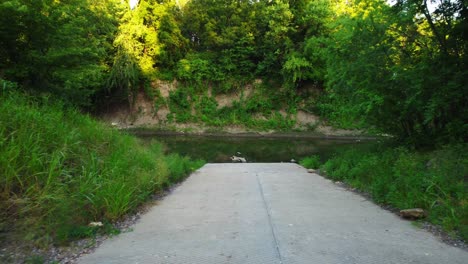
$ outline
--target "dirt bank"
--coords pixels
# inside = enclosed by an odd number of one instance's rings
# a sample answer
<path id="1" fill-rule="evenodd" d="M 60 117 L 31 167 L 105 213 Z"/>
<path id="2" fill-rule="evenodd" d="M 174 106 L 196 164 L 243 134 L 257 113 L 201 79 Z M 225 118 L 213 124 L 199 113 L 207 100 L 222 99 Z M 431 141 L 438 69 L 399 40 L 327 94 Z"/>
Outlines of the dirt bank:
<path id="1" fill-rule="evenodd" d="M 160 131 L 167 131 L 179 133 L 202 134 L 218 133 L 225 134 L 246 134 L 253 133 L 257 135 L 273 135 L 279 131 L 274 129 L 266 130 L 262 130 L 255 128 L 250 128 L 240 125 L 208 126 L 201 122 L 188 122 L 180 123 L 171 118 L 171 111 L 169 107 L 170 95 L 178 89 L 178 82 L 155 81 L 152 85 L 156 95 L 152 99 L 145 93 L 141 91 L 136 95 L 132 106 L 124 105 L 113 107 L 99 117 L 105 122 L 120 129 L 144 129 Z M 294 125 L 291 130 L 298 132 L 306 132 L 310 135 L 324 137 L 354 137 L 363 135 L 361 131 L 353 131 L 333 128 L 318 116 L 305 110 L 299 110 L 294 114 L 289 114 L 283 109 L 270 113 L 273 115 L 281 115 L 282 118 L 293 121 Z M 234 92 L 227 94 L 222 94 L 214 95 L 212 90 L 208 88 L 207 96 L 216 102 L 217 108 L 233 107 L 234 103 L 242 103 L 254 94 L 254 89 L 252 85 L 248 85 L 240 92 Z M 265 114 L 260 113 L 253 113 L 251 119 L 258 120 L 266 120 Z M 196 110 L 192 104 L 191 111 L 191 116 L 196 115 Z"/>

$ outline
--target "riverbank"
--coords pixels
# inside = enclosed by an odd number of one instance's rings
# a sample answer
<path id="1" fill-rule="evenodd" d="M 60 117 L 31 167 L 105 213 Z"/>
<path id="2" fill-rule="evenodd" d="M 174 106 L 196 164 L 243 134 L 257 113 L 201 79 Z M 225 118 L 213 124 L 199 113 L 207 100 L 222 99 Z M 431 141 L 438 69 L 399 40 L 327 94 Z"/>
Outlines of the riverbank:
<path id="1" fill-rule="evenodd" d="M 292 103 L 283 101 L 273 102 L 275 97 L 283 98 L 280 89 L 273 91 L 259 80 L 256 85 L 246 85 L 242 90 L 221 94 L 215 94 L 210 87 L 204 94 L 189 87 L 185 87 L 176 81 L 172 82 L 157 81 L 152 84 L 152 92 L 138 92 L 132 99 L 131 105 L 121 103 L 109 106 L 97 115 L 100 120 L 121 130 L 135 130 L 162 131 L 189 134 L 205 134 L 209 135 L 230 134 L 242 135 L 247 134 L 266 135 L 298 133 L 320 137 L 352 137 L 367 136 L 363 131 L 355 130 L 338 129 L 333 127 L 309 109 L 314 108 L 314 104 L 304 101 L 306 99 L 297 97 L 298 102 Z M 184 108 L 180 109 L 182 103 Z"/>
<path id="2" fill-rule="evenodd" d="M 170 129 L 163 127 L 154 128 L 143 127 L 139 128 L 136 127 L 132 128 L 122 128 L 121 131 L 138 136 L 174 136 L 205 137 L 209 137 L 230 138 L 234 137 L 239 138 L 269 138 L 273 139 L 277 138 L 284 139 L 319 139 L 344 140 L 348 141 L 352 140 L 361 141 L 373 141 L 384 137 L 378 136 L 367 135 L 360 133 L 351 133 L 354 131 L 348 131 L 348 134 L 333 133 L 329 134 L 323 134 L 315 132 L 294 132 L 296 131 L 289 132 L 279 131 L 281 132 L 274 131 L 264 132 L 260 131 L 230 130 L 229 129 L 225 130 L 222 129 L 218 130 L 203 129 L 182 131 L 175 128 Z"/>

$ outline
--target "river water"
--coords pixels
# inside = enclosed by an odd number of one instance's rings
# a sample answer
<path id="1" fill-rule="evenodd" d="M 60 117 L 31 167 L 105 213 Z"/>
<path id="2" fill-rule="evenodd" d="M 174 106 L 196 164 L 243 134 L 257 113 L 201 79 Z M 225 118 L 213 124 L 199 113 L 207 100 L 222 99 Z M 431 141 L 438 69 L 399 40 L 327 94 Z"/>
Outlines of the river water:
<path id="1" fill-rule="evenodd" d="M 166 153 L 176 153 L 196 159 L 202 159 L 207 162 L 214 163 L 231 162 L 230 157 L 234 155 L 246 158 L 247 162 L 289 162 L 293 159 L 298 161 L 305 157 L 313 155 L 318 155 L 322 161 L 326 160 L 338 150 L 364 144 L 357 140 L 329 139 L 286 137 L 275 138 L 263 137 L 207 136 L 167 135 L 139 135 L 138 137 L 146 141 L 156 140 L 164 144 Z"/>

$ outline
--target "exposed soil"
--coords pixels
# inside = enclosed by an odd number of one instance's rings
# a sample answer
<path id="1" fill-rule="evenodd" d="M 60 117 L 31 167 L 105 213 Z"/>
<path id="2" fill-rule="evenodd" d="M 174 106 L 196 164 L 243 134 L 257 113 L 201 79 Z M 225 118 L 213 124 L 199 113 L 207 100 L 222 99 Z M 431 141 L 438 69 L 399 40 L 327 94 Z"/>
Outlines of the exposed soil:
<path id="1" fill-rule="evenodd" d="M 200 123 L 183 123 L 169 122 L 168 117 L 170 110 L 164 105 L 160 105 L 156 110 L 154 100 L 147 97 L 143 91 L 137 94 L 132 107 L 124 106 L 114 108 L 107 112 L 103 113 L 100 117 L 103 121 L 115 127 L 122 129 L 132 129 L 145 128 L 157 130 L 168 130 L 177 132 L 199 134 L 215 131 L 233 134 L 249 133 L 257 131 L 241 126 L 233 125 L 213 128 Z M 288 115 L 284 109 L 278 112 L 284 117 L 288 117 L 293 119 L 297 122 L 293 130 L 309 132 L 326 137 L 333 136 L 358 136 L 362 135 L 362 131 L 355 131 L 336 129 L 328 125 L 316 115 L 302 110 L 299 110 L 295 116 Z M 254 93 L 253 85 L 248 85 L 240 92 L 235 92 L 228 94 L 215 95 L 214 98 L 218 104 L 218 108 L 231 107 L 235 101 L 239 101 L 249 97 Z M 177 89 L 177 81 L 170 82 L 160 81 L 156 81 L 152 84 L 158 91 L 163 100 L 168 100 L 170 92 Z M 260 113 L 252 117 L 261 120 L 266 119 Z M 269 134 L 277 132 L 276 131 L 262 131 L 258 134 Z M 212 92 L 210 88 L 207 95 L 212 96 Z M 194 114 L 194 108 L 191 113 Z"/>

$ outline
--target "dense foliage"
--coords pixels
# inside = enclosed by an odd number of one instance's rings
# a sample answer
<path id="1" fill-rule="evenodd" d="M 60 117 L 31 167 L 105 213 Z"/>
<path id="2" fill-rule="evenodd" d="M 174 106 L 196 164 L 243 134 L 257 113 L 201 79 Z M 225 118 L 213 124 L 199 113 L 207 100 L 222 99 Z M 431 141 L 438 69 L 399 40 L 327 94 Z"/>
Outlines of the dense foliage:
<path id="1" fill-rule="evenodd" d="M 468 66 L 467 47 L 468 11 L 465 1 L 441 1 L 431 13 L 427 1 L 398 1 L 392 8 L 382 1 L 360 0 L 343 8 L 337 18 L 330 24 L 333 28 L 326 43 L 327 87 L 330 104 L 325 110 L 346 122 L 359 122 L 363 125 L 398 137 L 410 143 L 424 145 L 460 139 L 468 133 L 466 122 L 468 114 L 466 105 L 468 93 Z"/>
<path id="2" fill-rule="evenodd" d="M 8 0 L 0 3 L 0 77 L 17 82 L 27 89 L 59 96 L 68 103 L 90 109 L 107 103 L 115 97 L 132 101 L 136 92 L 149 87 L 154 80 L 175 78 L 200 91 L 215 87 L 215 92 L 227 92 L 239 89 L 259 78 L 273 82 L 271 89 L 283 90 L 284 104 L 294 103 L 303 82 L 311 83 L 326 90 L 315 110 L 338 126 L 367 128 L 377 132 L 393 135 L 406 142 L 417 145 L 429 145 L 460 140 L 468 133 L 466 122 L 468 94 L 467 42 L 468 14 L 466 3 L 461 0 L 424 1 L 414 0 L 398 0 L 390 2 L 382 0 L 276 0 L 272 1 L 226 0 L 141 0 L 134 9 L 130 9 L 125 1 L 94 1 Z"/>
<path id="3" fill-rule="evenodd" d="M 180 180 L 202 164 L 177 155 L 165 156 L 162 151 L 162 146 L 155 142 L 149 146 L 144 146 L 133 137 L 124 135 L 74 110 L 67 110 L 62 105 L 48 102 L 47 98 L 40 100 L 27 97 L 16 93 L 5 92 L 0 97 L 0 203 L 0 233 L 14 232 L 20 235 L 20 240 L 33 241 L 37 244 L 44 246 L 53 242 L 62 243 L 93 234 L 98 230 L 87 225 L 92 221 L 100 221 L 109 223 L 132 211 L 153 194 Z"/>
<path id="4" fill-rule="evenodd" d="M 145 84 L 156 78 L 161 69 L 174 67 L 178 60 L 181 59 L 187 44 L 187 40 L 182 37 L 178 24 L 176 20 L 179 13 L 174 1 L 163 1 L 150 0 L 146 1 L 141 1 L 137 9 L 127 11 L 122 18 L 114 43 L 116 55 L 113 58 L 114 61 L 107 84 L 112 93 L 122 94 L 125 96 L 132 96 Z"/>
<path id="5" fill-rule="evenodd" d="M 68 103 L 80 106 L 90 107 L 93 101 L 93 97 L 104 87 L 109 69 L 112 44 L 119 18 L 119 10 L 112 0 L 102 1 L 74 0 L 65 2 L 50 0 L 12 0 L 0 2 L 0 77 L 6 79 L 21 83 L 25 88 L 42 93 L 49 93 L 59 96 Z"/>

